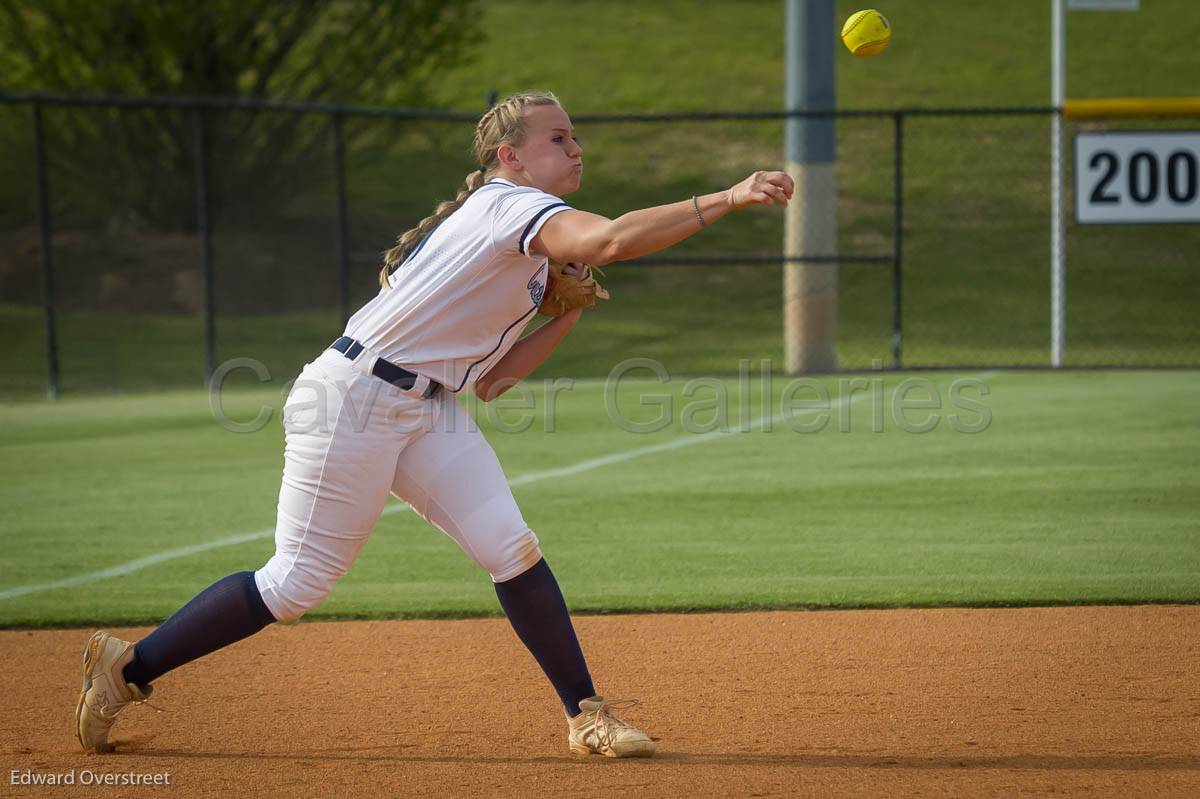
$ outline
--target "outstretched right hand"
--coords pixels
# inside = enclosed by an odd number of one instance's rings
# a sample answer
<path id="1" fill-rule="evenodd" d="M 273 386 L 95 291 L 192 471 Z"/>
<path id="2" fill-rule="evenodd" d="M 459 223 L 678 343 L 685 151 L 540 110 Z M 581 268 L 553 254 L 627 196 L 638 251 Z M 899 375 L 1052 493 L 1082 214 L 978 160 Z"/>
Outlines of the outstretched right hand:
<path id="1" fill-rule="evenodd" d="M 794 183 L 791 177 L 784 172 L 774 171 L 756 171 L 747 178 L 729 189 L 730 202 L 734 209 L 741 209 L 757 204 L 772 206 L 777 203 L 785 208 L 794 191 Z"/>

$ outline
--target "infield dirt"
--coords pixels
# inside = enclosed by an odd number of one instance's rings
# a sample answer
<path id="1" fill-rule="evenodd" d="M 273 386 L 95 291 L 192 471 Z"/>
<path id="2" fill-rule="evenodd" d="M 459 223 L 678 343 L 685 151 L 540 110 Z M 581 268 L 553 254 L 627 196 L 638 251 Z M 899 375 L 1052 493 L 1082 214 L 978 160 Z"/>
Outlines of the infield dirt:
<path id="1" fill-rule="evenodd" d="M 112 734 L 118 750 L 105 756 L 80 752 L 71 732 L 85 630 L 0 631 L 0 676 L 6 689 L 0 796 L 342 796 L 667 796 L 1200 796 L 1200 606 L 1148 606 L 966 610 L 962 609 L 593 616 L 575 619 L 598 686 L 610 699 L 638 697 L 643 703 L 623 715 L 658 739 L 659 755 L 652 760 L 622 761 L 568 754 L 561 705 L 504 620 L 331 622 L 278 626 L 161 678 L 152 701 L 168 712 L 135 705 L 123 713 Z M 170 785 L 102 787 L 81 785 L 86 776 L 170 774 Z M 23 780 L 71 773 L 76 785 L 21 784 Z M 146 630 L 113 629 L 133 639 Z"/>

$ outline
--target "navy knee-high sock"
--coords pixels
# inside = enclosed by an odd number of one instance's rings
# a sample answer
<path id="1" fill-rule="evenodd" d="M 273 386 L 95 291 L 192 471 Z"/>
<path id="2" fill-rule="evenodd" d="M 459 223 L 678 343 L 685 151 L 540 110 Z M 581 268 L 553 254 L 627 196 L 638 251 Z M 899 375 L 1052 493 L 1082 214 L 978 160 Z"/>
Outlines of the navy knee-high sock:
<path id="1" fill-rule="evenodd" d="M 146 685 L 163 674 L 191 661 L 256 633 L 275 620 L 263 601 L 255 583 L 253 572 L 246 571 L 233 574 L 217 581 L 197 595 L 155 630 L 135 645 L 135 657 L 124 669 L 125 680 L 138 685 Z"/>
<path id="2" fill-rule="evenodd" d="M 501 606 L 518 636 L 533 655 L 558 693 L 568 714 L 575 717 L 579 712 L 578 701 L 594 696 L 595 691 L 563 597 L 551 570 L 544 559 L 514 579 L 494 584 Z"/>

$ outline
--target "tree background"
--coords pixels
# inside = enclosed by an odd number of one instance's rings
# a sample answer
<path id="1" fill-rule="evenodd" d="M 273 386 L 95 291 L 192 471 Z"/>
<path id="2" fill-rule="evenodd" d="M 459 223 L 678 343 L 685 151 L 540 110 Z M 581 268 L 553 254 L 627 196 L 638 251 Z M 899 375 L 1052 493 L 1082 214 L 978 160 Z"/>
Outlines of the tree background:
<path id="1" fill-rule="evenodd" d="M 94 95 L 227 96 L 398 106 L 430 105 L 430 85 L 440 71 L 465 62 L 482 35 L 476 0 L 171 0 L 0 0 L 0 88 L 9 91 L 36 91 Z M 168 109 L 147 110 L 79 108 L 46 110 L 46 143 L 59 184 L 69 184 L 73 215 L 113 227 L 188 232 L 195 227 L 195 139 L 191 112 Z M 220 168 L 211 171 L 211 208 L 226 216 L 250 209 L 259 220 L 328 166 L 331 142 L 328 118 L 299 114 L 205 111 L 202 117 L 208 151 Z M 0 141 L 7 153 L 33 152 L 28 114 L 5 114 L 0 121 Z M 348 147 L 370 135 L 370 126 L 348 121 L 345 132 Z M 4 193 L 18 203 L 25 191 Z"/>

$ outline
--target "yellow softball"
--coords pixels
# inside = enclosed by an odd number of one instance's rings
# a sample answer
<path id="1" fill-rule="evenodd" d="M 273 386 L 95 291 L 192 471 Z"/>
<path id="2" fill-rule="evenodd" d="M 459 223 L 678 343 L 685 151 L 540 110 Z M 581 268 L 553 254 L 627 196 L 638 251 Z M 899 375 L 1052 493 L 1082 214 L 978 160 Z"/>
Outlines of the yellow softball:
<path id="1" fill-rule="evenodd" d="M 887 19 L 875 9 L 866 9 L 854 13 L 846 21 L 841 32 L 842 41 L 855 57 L 868 57 L 878 55 L 886 49 L 890 40 L 892 31 Z"/>

